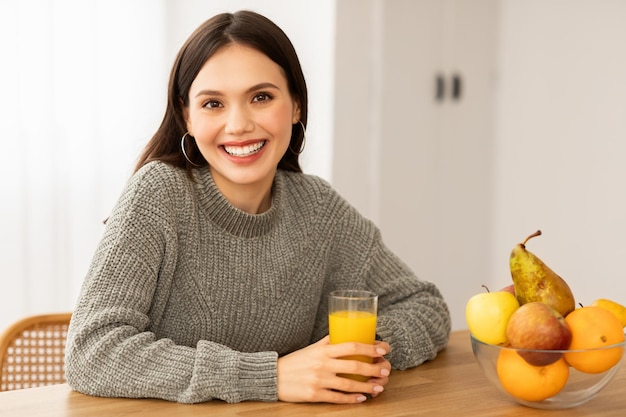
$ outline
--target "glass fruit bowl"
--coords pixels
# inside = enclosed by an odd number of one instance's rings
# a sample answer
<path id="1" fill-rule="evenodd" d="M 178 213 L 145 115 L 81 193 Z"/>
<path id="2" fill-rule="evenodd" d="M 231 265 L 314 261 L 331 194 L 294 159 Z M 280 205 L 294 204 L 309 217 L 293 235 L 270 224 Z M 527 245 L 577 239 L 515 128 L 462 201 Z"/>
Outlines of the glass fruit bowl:
<path id="1" fill-rule="evenodd" d="M 626 341 L 613 345 L 595 349 L 579 350 L 525 350 L 487 344 L 478 340 L 471 336 L 472 351 L 488 380 L 504 394 L 518 403 L 532 408 L 549 409 L 563 409 L 575 407 L 590 400 L 604 388 L 613 378 L 621 365 Z M 533 365 L 528 362 L 541 363 L 546 365 Z M 586 372 L 578 370 L 586 367 Z"/>

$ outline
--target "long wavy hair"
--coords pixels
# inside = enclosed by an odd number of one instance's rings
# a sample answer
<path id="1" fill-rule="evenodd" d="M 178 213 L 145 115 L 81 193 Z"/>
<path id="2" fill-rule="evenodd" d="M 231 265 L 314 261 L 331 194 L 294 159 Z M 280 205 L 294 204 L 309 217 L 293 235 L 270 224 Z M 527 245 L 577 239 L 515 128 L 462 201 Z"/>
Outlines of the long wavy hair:
<path id="1" fill-rule="evenodd" d="M 169 77 L 167 106 L 161 125 L 145 147 L 138 160 L 135 171 L 147 163 L 158 160 L 186 169 L 190 177 L 193 167 L 208 165 L 193 140 L 186 141 L 185 152 L 193 164 L 186 159 L 181 149 L 181 139 L 186 132 L 186 125 L 183 109 L 189 105 L 189 88 L 203 66 L 220 48 L 232 44 L 240 44 L 254 49 L 264 54 L 283 69 L 290 93 L 299 106 L 302 125 L 298 123 L 293 126 L 289 147 L 277 165 L 279 169 L 297 172 L 302 172 L 299 162 L 299 151 L 303 143 L 308 111 L 308 97 L 306 84 L 300 63 L 292 43 L 283 31 L 268 18 L 251 11 L 241 11 L 234 13 L 225 13 L 217 15 L 206 21 L 194 31 L 181 48 L 176 58 Z"/>

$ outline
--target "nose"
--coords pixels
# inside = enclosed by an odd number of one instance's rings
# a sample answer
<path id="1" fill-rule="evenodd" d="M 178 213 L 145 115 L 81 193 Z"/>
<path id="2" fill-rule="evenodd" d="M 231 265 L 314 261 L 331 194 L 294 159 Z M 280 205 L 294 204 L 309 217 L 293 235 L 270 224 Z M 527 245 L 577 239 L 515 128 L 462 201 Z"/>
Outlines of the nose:
<path id="1" fill-rule="evenodd" d="M 253 130 L 254 126 L 251 116 L 248 110 L 244 107 L 239 106 L 235 106 L 230 109 L 226 123 L 225 130 L 227 134 L 235 135 L 239 135 Z"/>

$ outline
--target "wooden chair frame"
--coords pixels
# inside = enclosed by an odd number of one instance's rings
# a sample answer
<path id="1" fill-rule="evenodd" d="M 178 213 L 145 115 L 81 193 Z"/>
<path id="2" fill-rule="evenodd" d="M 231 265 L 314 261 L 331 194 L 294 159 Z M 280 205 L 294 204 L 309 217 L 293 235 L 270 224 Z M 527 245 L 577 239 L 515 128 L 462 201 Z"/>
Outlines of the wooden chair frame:
<path id="1" fill-rule="evenodd" d="M 23 318 L 12 324 L 0 336 L 0 392 L 47 385 L 60 384 L 65 382 L 65 369 L 64 365 L 65 345 L 71 315 L 70 311 L 65 313 L 36 315 Z"/>

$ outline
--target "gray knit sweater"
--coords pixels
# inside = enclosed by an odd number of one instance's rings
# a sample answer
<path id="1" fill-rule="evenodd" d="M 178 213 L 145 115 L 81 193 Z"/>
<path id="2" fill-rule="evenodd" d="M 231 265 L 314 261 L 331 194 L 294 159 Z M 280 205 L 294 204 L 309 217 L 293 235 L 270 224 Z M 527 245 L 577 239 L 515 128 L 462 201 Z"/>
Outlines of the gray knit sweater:
<path id="1" fill-rule="evenodd" d="M 156 398 L 188 403 L 220 399 L 231 403 L 248 400 L 277 401 L 277 357 L 307 346 L 327 334 L 327 295 L 334 289 L 369 289 L 379 295 L 378 335 L 393 346 L 388 358 L 396 370 L 412 367 L 434 357 L 447 344 L 450 328 L 450 312 L 434 284 L 418 280 L 408 267 L 384 246 L 377 228 L 340 197 L 325 181 L 313 176 L 279 170 L 274 181 L 272 208 L 261 215 L 251 215 L 234 208 L 220 193 L 207 168 L 195 170 L 195 181 L 191 181 L 184 171 L 161 162 L 151 162 L 134 174 L 111 214 L 85 280 L 72 318 L 66 349 L 66 376 L 71 388 L 88 394 L 107 397 Z"/>

